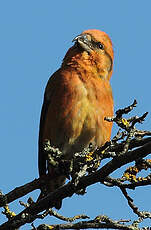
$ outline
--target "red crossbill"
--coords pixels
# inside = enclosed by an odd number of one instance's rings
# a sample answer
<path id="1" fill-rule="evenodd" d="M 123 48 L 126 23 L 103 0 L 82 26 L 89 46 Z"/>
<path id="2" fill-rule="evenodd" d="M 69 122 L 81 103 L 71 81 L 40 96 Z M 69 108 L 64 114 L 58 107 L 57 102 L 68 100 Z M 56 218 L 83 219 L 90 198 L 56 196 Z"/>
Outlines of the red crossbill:
<path id="1" fill-rule="evenodd" d="M 93 149 L 102 146 L 105 142 L 109 140 L 111 135 L 112 123 L 105 121 L 104 117 L 109 116 L 113 116 L 113 103 L 112 90 L 109 81 L 111 77 L 113 68 L 113 52 L 112 43 L 109 37 L 106 33 L 99 30 L 87 30 L 79 35 L 73 40 L 75 43 L 67 52 L 64 58 L 61 66 L 50 78 L 45 89 L 44 100 L 41 113 L 39 137 L 39 176 L 45 175 L 47 170 L 46 159 L 43 149 L 43 144 L 45 140 L 50 140 L 50 145 L 60 149 L 63 153 L 65 159 L 72 159 L 73 153 L 81 151 L 92 143 Z M 66 176 L 62 175 L 54 175 L 54 170 L 52 166 L 48 166 L 48 174 L 50 174 L 51 179 L 48 185 L 48 192 L 51 192 L 65 183 Z M 54 205 L 58 210 L 61 206 L 61 201 L 59 201 Z"/>

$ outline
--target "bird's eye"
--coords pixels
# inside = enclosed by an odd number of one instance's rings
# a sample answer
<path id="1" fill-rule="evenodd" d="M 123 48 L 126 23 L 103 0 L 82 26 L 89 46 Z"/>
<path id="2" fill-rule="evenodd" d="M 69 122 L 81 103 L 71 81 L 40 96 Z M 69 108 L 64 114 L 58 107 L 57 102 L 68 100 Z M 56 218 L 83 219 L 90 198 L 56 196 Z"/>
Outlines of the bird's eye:
<path id="1" fill-rule="evenodd" d="M 99 41 L 97 45 L 99 49 L 103 49 L 104 47 L 102 43 L 100 42 Z"/>

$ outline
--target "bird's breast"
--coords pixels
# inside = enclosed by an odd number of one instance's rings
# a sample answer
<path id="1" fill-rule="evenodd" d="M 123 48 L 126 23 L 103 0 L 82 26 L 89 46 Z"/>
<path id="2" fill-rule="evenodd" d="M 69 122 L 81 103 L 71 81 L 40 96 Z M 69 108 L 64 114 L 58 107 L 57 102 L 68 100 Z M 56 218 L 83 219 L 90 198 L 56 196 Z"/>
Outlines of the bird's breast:
<path id="1" fill-rule="evenodd" d="M 109 82 L 105 82 L 101 79 L 97 78 L 98 79 L 93 78 L 90 76 L 83 76 L 74 72 L 65 72 L 60 75 L 60 81 L 57 81 L 56 89 L 53 92 L 47 114 L 46 119 L 43 136 L 43 139 L 49 139 L 53 145 L 59 147 L 62 151 L 66 153 L 70 152 L 81 151 L 85 146 L 86 148 L 91 141 L 96 146 L 100 146 L 106 142 L 110 138 L 111 132 L 111 123 L 104 121 L 104 116 L 113 116 L 113 102 L 111 88 Z"/>

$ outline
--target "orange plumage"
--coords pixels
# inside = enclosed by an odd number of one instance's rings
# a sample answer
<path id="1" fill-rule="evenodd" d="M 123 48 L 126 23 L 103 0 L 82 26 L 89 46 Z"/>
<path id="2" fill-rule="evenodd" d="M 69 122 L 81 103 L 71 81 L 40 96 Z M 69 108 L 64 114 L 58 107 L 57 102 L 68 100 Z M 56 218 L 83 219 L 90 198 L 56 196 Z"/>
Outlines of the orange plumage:
<path id="1" fill-rule="evenodd" d="M 64 159 L 71 159 L 74 153 L 83 150 L 86 146 L 87 148 L 91 142 L 94 149 L 102 145 L 109 140 L 111 135 L 112 123 L 103 120 L 105 116 L 113 116 L 113 103 L 112 92 L 109 80 L 112 74 L 113 64 L 113 50 L 111 41 L 106 33 L 98 30 L 89 30 L 85 31 L 74 39 L 75 43 L 68 51 L 64 58 L 61 68 L 56 71 L 50 78 L 47 84 L 44 97 L 44 101 L 41 114 L 39 138 L 39 172 L 40 176 L 46 174 L 46 160 L 43 151 L 43 143 L 46 139 L 50 140 L 51 145 L 59 148 L 64 154 Z M 61 175 L 56 177 L 53 170 L 52 166 L 48 166 L 48 173 L 53 176 L 48 186 L 48 192 L 54 191 L 57 188 L 65 183 L 65 176 Z M 61 202 L 58 201 L 55 205 L 58 210 L 61 206 Z"/>

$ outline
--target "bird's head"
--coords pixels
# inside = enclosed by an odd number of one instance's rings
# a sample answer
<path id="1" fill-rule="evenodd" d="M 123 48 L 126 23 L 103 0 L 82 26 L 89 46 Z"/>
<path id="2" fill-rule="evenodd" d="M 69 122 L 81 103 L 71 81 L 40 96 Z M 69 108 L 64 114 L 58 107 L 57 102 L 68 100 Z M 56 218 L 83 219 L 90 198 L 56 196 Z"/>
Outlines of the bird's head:
<path id="1" fill-rule="evenodd" d="M 92 29 L 94 30 L 87 30 L 81 33 L 81 34 L 77 36 L 73 39 L 74 45 L 70 48 L 65 57 L 65 59 L 69 57 L 80 57 L 80 55 L 78 56 L 77 54 L 87 54 L 84 56 L 86 56 L 91 59 L 89 60 L 94 60 L 94 63 L 96 63 L 97 67 L 98 70 L 102 71 L 102 76 L 104 75 L 104 76 L 108 75 L 108 79 L 109 79 L 112 73 L 113 61 L 113 49 L 111 40 L 107 34 L 105 32 L 98 30 Z M 103 73 L 104 70 L 104 74 Z M 105 72 L 106 70 L 106 74 Z"/>
<path id="2" fill-rule="evenodd" d="M 88 53 L 92 53 L 90 52 L 94 51 L 98 52 L 102 54 L 106 52 L 111 58 L 113 61 L 113 51 L 111 39 L 109 37 L 105 32 L 99 30 L 95 30 L 95 29 L 93 30 L 87 30 L 83 32 L 79 35 L 74 38 L 73 41 L 78 48 L 88 52 Z"/>

